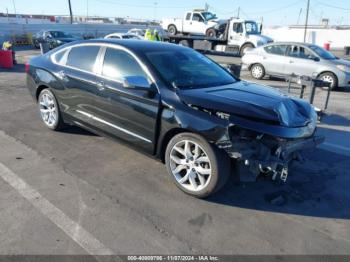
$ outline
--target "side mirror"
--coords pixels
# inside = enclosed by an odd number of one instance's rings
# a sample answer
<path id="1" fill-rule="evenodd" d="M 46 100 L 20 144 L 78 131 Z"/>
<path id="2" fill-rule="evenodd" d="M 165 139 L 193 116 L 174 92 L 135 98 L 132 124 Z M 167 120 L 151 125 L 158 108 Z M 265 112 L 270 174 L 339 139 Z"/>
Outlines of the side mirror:
<path id="1" fill-rule="evenodd" d="M 316 62 L 319 62 L 320 60 L 320 58 L 319 57 L 315 57 L 312 59 Z"/>
<path id="2" fill-rule="evenodd" d="M 151 86 L 148 81 L 144 76 L 128 76 L 123 78 L 123 87 L 126 88 L 138 90 L 141 90 L 150 91 L 151 87 Z"/>

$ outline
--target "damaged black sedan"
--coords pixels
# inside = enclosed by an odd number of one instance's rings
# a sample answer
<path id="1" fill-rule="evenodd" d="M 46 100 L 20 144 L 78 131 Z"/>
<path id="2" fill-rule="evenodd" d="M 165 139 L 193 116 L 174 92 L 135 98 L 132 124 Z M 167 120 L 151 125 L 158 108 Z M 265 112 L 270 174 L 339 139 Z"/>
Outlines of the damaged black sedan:
<path id="1" fill-rule="evenodd" d="M 65 45 L 42 56 L 31 59 L 26 67 L 28 88 L 37 102 L 40 115 L 45 125 L 51 129 L 58 130 L 67 125 L 77 125 L 93 132 L 124 140 L 163 160 L 171 177 L 179 188 L 187 193 L 197 197 L 205 197 L 221 189 L 232 172 L 239 172 L 243 179 L 256 179 L 260 174 L 285 181 L 288 175 L 288 166 L 291 161 L 299 159 L 301 150 L 313 148 L 324 140 L 315 136 L 317 116 L 312 106 L 303 100 L 291 98 L 274 89 L 241 81 L 211 60 L 191 49 L 171 44 L 129 40 L 90 40 Z"/>

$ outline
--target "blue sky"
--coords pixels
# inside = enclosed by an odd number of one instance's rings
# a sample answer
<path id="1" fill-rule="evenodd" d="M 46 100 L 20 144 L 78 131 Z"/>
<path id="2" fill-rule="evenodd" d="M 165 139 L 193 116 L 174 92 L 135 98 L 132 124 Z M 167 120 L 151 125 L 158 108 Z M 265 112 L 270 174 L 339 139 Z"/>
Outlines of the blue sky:
<path id="1" fill-rule="evenodd" d="M 263 18 L 265 25 L 281 25 L 296 24 L 299 19 L 299 24 L 303 23 L 305 19 L 306 4 L 307 0 L 286 0 L 282 1 L 270 0 L 209 0 L 205 1 L 201 0 L 71 0 L 73 8 L 73 13 L 79 15 L 97 15 L 102 16 L 125 17 L 159 19 L 166 17 L 180 17 L 188 9 L 204 7 L 205 3 L 208 3 L 211 11 L 215 13 L 220 17 L 224 18 L 236 15 L 239 7 L 241 8 L 240 16 L 244 18 L 256 19 L 260 21 Z M 69 14 L 67 0 L 0 0 L 0 12 L 6 12 L 6 7 L 10 13 L 14 13 L 14 1 L 17 13 L 36 14 Z M 311 0 L 310 19 L 310 23 L 318 24 L 322 18 L 329 18 L 332 24 L 350 24 L 350 0 Z"/>

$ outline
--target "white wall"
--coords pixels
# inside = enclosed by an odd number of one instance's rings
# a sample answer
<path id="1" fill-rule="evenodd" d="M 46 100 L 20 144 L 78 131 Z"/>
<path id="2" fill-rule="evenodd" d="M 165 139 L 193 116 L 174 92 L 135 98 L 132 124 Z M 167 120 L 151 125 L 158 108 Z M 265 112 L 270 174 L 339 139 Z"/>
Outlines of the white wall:
<path id="1" fill-rule="evenodd" d="M 350 29 L 345 30 L 329 29 L 311 29 L 311 28 L 307 30 L 307 42 L 321 46 L 322 46 L 326 43 L 330 43 L 332 49 L 342 49 L 346 46 L 350 46 Z M 278 28 L 264 28 L 263 34 L 268 36 L 274 39 L 274 41 L 288 41 L 303 42 L 304 34 L 304 29 L 300 28 L 295 28 L 282 27 Z"/>
<path id="2" fill-rule="evenodd" d="M 25 24 L 42 24 L 53 23 L 48 19 L 44 19 L 26 18 L 22 18 L 8 17 L 10 18 L 4 17 L 0 17 L 0 23 L 8 23 Z"/>

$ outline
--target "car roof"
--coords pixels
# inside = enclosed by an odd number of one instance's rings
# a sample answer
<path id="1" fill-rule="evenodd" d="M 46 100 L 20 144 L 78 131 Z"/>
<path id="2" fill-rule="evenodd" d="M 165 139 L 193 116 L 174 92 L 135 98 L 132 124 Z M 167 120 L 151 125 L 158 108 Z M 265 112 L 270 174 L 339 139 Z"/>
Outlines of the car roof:
<path id="1" fill-rule="evenodd" d="M 110 39 L 106 38 L 108 39 L 96 39 L 76 41 L 71 44 L 66 45 L 64 46 L 68 46 L 68 45 L 72 47 L 76 45 L 80 45 L 85 43 L 106 44 L 110 44 L 124 47 L 132 51 L 137 52 L 150 52 L 155 51 L 178 50 L 182 50 L 187 48 L 185 47 L 174 44 L 155 41 L 142 40 L 124 39 L 123 40 L 119 39 Z"/>
<path id="2" fill-rule="evenodd" d="M 266 45 L 299 45 L 308 47 L 312 46 L 316 46 L 313 44 L 301 42 L 289 42 L 286 41 L 282 42 L 273 42 Z"/>

